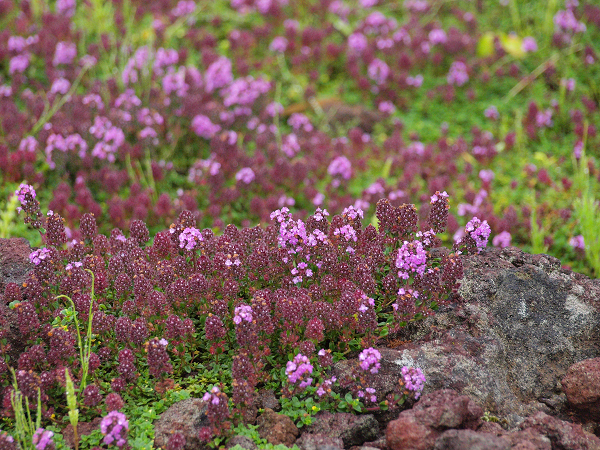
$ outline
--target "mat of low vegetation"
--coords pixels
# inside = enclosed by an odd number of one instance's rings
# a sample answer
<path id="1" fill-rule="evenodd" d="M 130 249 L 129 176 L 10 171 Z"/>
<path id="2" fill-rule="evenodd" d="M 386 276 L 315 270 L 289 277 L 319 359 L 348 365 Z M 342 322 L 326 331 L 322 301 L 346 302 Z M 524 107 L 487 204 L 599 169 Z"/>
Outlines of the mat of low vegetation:
<path id="1" fill-rule="evenodd" d="M 442 245 L 464 253 L 477 251 L 489 237 L 493 246 L 516 245 L 531 253 L 549 252 L 575 270 L 594 276 L 600 275 L 600 172 L 598 158 L 600 8 L 590 0 L 467 2 L 408 0 L 289 1 L 283 0 L 148 1 L 0 0 L 0 237 L 25 236 L 32 243 L 35 268 L 25 286 L 10 286 L 3 298 L 17 313 L 26 351 L 10 361 L 6 329 L 0 339 L 5 414 L 1 429 L 24 430 L 29 442 L 38 427 L 37 448 L 60 442 L 59 431 L 67 422 L 109 416 L 88 446 L 116 444 L 127 420 L 130 436 L 151 436 L 135 408 L 152 403 L 152 415 L 184 395 L 204 396 L 214 406 L 229 404 L 240 415 L 257 385 L 290 390 L 309 380 L 304 389 L 327 389 L 326 379 L 317 357 L 336 358 L 373 348 L 378 338 L 450 301 L 460 275 L 459 256 L 431 250 Z M 30 402 L 33 420 L 17 424 L 10 393 L 13 383 Z M 66 404 L 67 373 L 73 381 L 70 403 L 80 409 L 81 418 Z M 338 408 L 364 407 L 361 398 L 339 399 Z M 259 316 L 272 331 L 250 329 Z M 240 349 L 253 356 L 249 361 L 231 358 Z M 297 422 L 304 417 L 299 407 L 287 409 Z"/>

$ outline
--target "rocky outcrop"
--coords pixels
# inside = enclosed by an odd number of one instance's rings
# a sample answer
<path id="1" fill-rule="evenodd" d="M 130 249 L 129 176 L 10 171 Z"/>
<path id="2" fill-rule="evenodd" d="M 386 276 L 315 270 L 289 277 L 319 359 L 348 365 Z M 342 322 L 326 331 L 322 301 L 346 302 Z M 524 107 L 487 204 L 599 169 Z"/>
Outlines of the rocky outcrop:
<path id="1" fill-rule="evenodd" d="M 425 393 L 448 387 L 467 395 L 489 412 L 507 422 L 508 426 L 515 427 L 527 416 L 540 411 L 553 415 L 565 414 L 568 404 L 560 383 L 572 364 L 600 356 L 600 280 L 593 280 L 561 269 L 559 260 L 545 255 L 529 255 L 514 248 L 488 250 L 480 255 L 464 258 L 465 276 L 459 289 L 463 301 L 439 312 L 402 337 L 406 343 L 395 348 L 380 349 L 383 361 L 378 380 L 382 394 L 389 392 L 400 375 L 400 368 L 405 365 L 419 367 L 427 377 Z M 356 362 L 346 360 L 335 368 L 340 375 Z"/>

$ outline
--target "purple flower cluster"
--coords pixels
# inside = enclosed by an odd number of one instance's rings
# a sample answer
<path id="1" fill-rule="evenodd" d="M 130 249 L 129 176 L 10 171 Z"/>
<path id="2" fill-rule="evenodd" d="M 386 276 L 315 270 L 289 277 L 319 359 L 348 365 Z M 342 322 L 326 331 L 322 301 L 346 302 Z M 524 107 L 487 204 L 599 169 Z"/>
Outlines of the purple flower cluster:
<path id="1" fill-rule="evenodd" d="M 38 265 L 44 260 L 50 257 L 52 255 L 51 254 L 50 250 L 45 247 L 44 247 L 37 250 L 32 251 L 29 255 L 29 258 L 31 262 L 37 266 Z"/>
<path id="2" fill-rule="evenodd" d="M 252 307 L 247 305 L 241 305 L 235 308 L 233 321 L 235 324 L 239 324 L 244 321 L 251 323 L 253 319 L 252 312 Z"/>
<path id="3" fill-rule="evenodd" d="M 494 246 L 503 248 L 511 245 L 511 234 L 507 231 L 502 231 L 502 232 L 493 237 L 492 244 Z"/>
<path id="4" fill-rule="evenodd" d="M 414 393 L 415 400 L 419 398 L 423 390 L 426 379 L 421 369 L 413 367 L 403 366 L 401 371 L 403 378 L 404 384 L 407 390 Z"/>
<path id="5" fill-rule="evenodd" d="M 203 401 L 209 403 L 213 405 L 219 405 L 221 401 L 221 400 L 218 395 L 220 391 L 219 387 L 215 386 L 214 385 L 210 392 L 206 392 L 202 398 Z"/>
<path id="6" fill-rule="evenodd" d="M 352 175 L 352 165 L 348 158 L 344 156 L 338 156 L 332 160 L 328 167 L 327 171 L 332 177 L 338 176 L 345 180 L 349 180 Z"/>
<path id="7" fill-rule="evenodd" d="M 427 253 L 424 249 L 421 241 L 416 240 L 411 242 L 405 241 L 399 250 L 396 260 L 396 266 L 399 270 L 397 275 L 402 279 L 406 280 L 410 278 L 410 273 L 414 273 L 420 276 L 423 276 L 427 267 Z"/>
<path id="8" fill-rule="evenodd" d="M 55 448 L 55 445 L 52 439 L 54 435 L 52 431 L 42 428 L 38 428 L 32 437 L 32 442 L 37 450 L 50 450 Z"/>
<path id="9" fill-rule="evenodd" d="M 360 368 L 364 371 L 373 374 L 377 374 L 381 365 L 380 363 L 381 355 L 379 351 L 371 347 L 364 350 L 359 354 Z"/>
<path id="10" fill-rule="evenodd" d="M 217 433 L 226 426 L 226 422 L 230 417 L 229 405 L 228 404 L 229 400 L 226 394 L 222 392 L 220 388 L 216 386 L 213 386 L 210 391 L 205 393 L 202 400 L 208 404 L 207 415 L 210 423 L 212 427 L 205 427 L 200 430 L 200 440 L 209 441 L 213 434 Z"/>
<path id="11" fill-rule="evenodd" d="M 249 184 L 255 179 L 255 175 L 254 171 L 250 168 L 246 167 L 241 169 L 236 173 L 235 177 L 236 181 L 240 181 L 245 184 Z"/>
<path id="12" fill-rule="evenodd" d="M 31 200 L 36 199 L 36 194 L 35 190 L 32 185 L 21 184 L 15 192 L 15 194 L 20 202 L 22 207 L 27 206 Z"/>
<path id="13" fill-rule="evenodd" d="M 585 251 L 586 246 L 585 245 L 585 241 L 583 236 L 582 235 L 578 235 L 573 237 L 569 240 L 569 245 L 570 245 L 575 249 L 583 251 Z"/>
<path id="14" fill-rule="evenodd" d="M 53 60 L 53 65 L 56 66 L 63 64 L 67 65 L 72 63 L 77 54 L 77 49 L 75 43 L 65 42 L 58 42 L 56 46 L 55 52 Z"/>
<path id="15" fill-rule="evenodd" d="M 191 125 L 192 129 L 197 135 L 206 139 L 210 139 L 217 133 L 221 130 L 220 126 L 213 123 L 207 116 L 203 115 L 196 115 L 192 120 Z"/>
<path id="16" fill-rule="evenodd" d="M 309 386 L 313 380 L 310 376 L 313 372 L 313 367 L 308 357 L 304 356 L 299 353 L 294 358 L 292 361 L 288 361 L 286 367 L 286 373 L 288 377 L 288 381 L 292 384 L 295 384 L 299 382 L 299 387 L 303 389 Z"/>
<path id="17" fill-rule="evenodd" d="M 486 247 L 489 237 L 491 233 L 491 228 L 485 220 L 483 222 L 476 217 L 473 217 L 467 224 L 465 227 L 465 232 L 467 233 L 475 240 L 478 251 L 479 252 Z"/>
<path id="18" fill-rule="evenodd" d="M 201 232 L 196 228 L 192 227 L 188 227 L 183 230 L 179 236 L 179 247 L 191 251 L 195 249 L 198 243 L 203 241 L 204 239 Z M 170 232 L 174 234 L 175 229 L 171 227 Z"/>
<path id="19" fill-rule="evenodd" d="M 358 398 L 366 398 L 369 402 L 374 403 L 378 402 L 377 401 L 376 390 L 373 388 L 369 387 L 364 390 L 359 390 L 357 394 Z"/>
<path id="20" fill-rule="evenodd" d="M 586 30 L 586 26 L 583 22 L 578 21 L 571 9 L 565 10 L 559 10 L 555 15 L 553 20 L 557 31 L 571 33 L 582 33 Z"/>
<path id="21" fill-rule="evenodd" d="M 452 85 L 461 86 L 469 81 L 469 76 L 467 71 L 467 67 L 465 63 L 461 61 L 454 61 L 451 66 L 449 72 L 447 76 L 447 80 L 448 84 Z"/>
<path id="22" fill-rule="evenodd" d="M 104 437 L 103 442 L 107 445 L 113 444 L 119 447 L 123 447 L 127 442 L 127 434 L 129 430 L 129 424 L 125 414 L 118 411 L 111 411 L 103 418 L 100 424 L 100 429 Z"/>

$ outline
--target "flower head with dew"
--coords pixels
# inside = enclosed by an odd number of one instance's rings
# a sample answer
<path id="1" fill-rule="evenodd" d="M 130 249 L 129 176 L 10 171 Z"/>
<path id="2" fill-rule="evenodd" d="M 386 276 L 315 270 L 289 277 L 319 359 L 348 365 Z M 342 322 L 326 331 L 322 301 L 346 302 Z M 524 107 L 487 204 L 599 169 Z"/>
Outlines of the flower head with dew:
<path id="1" fill-rule="evenodd" d="M 104 436 L 103 442 L 107 445 L 113 444 L 119 447 L 123 447 L 127 442 L 127 433 L 129 429 L 129 424 L 125 414 L 118 411 L 110 411 L 102 420 L 100 426 L 101 431 Z"/>
<path id="2" fill-rule="evenodd" d="M 419 398 L 423 390 L 426 379 L 421 369 L 413 367 L 404 366 L 401 370 L 402 375 L 404 384 L 407 390 L 414 393 L 415 400 Z"/>
<path id="3" fill-rule="evenodd" d="M 479 252 L 486 247 L 489 237 L 491 233 L 491 229 L 486 220 L 482 221 L 476 217 L 472 217 L 474 218 L 466 224 L 465 231 L 475 240 L 478 251 Z"/>
<path id="4" fill-rule="evenodd" d="M 191 251 L 196 247 L 197 243 L 203 241 L 204 239 L 200 231 L 193 227 L 187 227 L 183 231 L 179 236 L 179 240 L 180 242 L 179 247 Z M 174 232 L 174 228 L 170 229 Z"/>
<path id="5" fill-rule="evenodd" d="M 295 384 L 299 382 L 299 387 L 303 389 L 311 384 L 313 380 L 309 375 L 311 375 L 313 371 L 313 367 L 310 363 L 309 358 L 299 353 L 292 361 L 288 361 L 286 367 L 286 374 L 290 383 Z"/>
<path id="6" fill-rule="evenodd" d="M 362 370 L 367 371 L 373 374 L 377 374 L 381 365 L 380 364 L 381 355 L 379 351 L 371 347 L 364 350 L 359 354 L 359 364 Z"/>
<path id="7" fill-rule="evenodd" d="M 243 320 L 248 322 L 252 322 L 253 317 L 252 316 L 252 307 L 247 305 L 241 305 L 236 307 L 234 312 L 234 316 L 233 320 L 235 324 L 240 324 Z"/>

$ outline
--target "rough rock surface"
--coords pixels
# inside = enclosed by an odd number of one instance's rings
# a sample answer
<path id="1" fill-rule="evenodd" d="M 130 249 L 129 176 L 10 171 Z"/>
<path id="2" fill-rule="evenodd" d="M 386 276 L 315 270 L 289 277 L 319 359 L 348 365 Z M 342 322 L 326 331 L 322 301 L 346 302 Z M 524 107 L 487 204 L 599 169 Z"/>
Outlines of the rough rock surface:
<path id="1" fill-rule="evenodd" d="M 180 401 L 174 404 L 157 419 L 154 423 L 155 439 L 154 443 L 156 448 L 166 448 L 170 434 L 178 432 L 182 433 L 186 440 L 184 450 L 198 450 L 209 449 L 199 438 L 199 432 L 201 428 L 210 425 L 206 414 L 207 408 L 206 404 L 202 399 L 195 398 Z"/>
<path id="2" fill-rule="evenodd" d="M 583 360 L 600 356 L 600 281 L 562 270 L 559 260 L 545 255 L 529 255 L 515 248 L 490 250 L 464 259 L 465 275 L 460 288 L 463 303 L 449 307 L 429 318 L 402 338 L 408 342 L 394 349 L 380 349 L 384 361 L 377 382 L 383 393 L 389 392 L 398 379 L 402 365 L 416 366 L 422 369 L 427 378 L 425 393 L 444 388 L 451 388 L 472 398 L 486 410 L 515 426 L 527 416 L 541 410 L 549 414 L 561 414 L 565 411 L 566 399 L 560 388 L 560 382 L 571 365 Z M 356 361 L 346 361 L 336 366 L 336 373 L 341 376 Z"/>
<path id="3" fill-rule="evenodd" d="M 6 284 L 11 283 L 21 284 L 24 281 L 27 274 L 34 266 L 29 260 L 29 256 L 31 249 L 28 241 L 23 238 L 0 238 L 0 293 L 4 292 Z"/>
<path id="4" fill-rule="evenodd" d="M 296 440 L 295 445 L 304 450 L 340 450 L 344 449 L 344 444 L 341 438 L 332 437 L 324 434 L 319 434 L 303 433 L 301 437 Z"/>
<path id="5" fill-rule="evenodd" d="M 472 430 L 461 430 L 454 429 L 443 432 L 436 441 L 434 447 L 435 450 L 462 450 L 466 449 L 475 450 L 510 450 L 511 447 L 508 441 L 489 433 L 479 433 Z"/>
<path id="6" fill-rule="evenodd" d="M 576 409 L 584 412 L 590 420 L 600 421 L 600 358 L 594 358 L 578 362 L 571 366 L 562 380 L 562 387 L 566 395 L 569 404 Z"/>
<path id="7" fill-rule="evenodd" d="M 332 413 L 324 411 L 316 414 L 313 419 L 313 423 L 305 428 L 306 433 L 316 434 L 320 434 L 334 438 L 338 438 L 342 440 L 345 448 L 361 445 L 366 442 L 374 440 L 379 436 L 379 424 L 372 415 L 368 414 L 359 416 L 348 413 Z"/>
<path id="8" fill-rule="evenodd" d="M 519 425 L 521 429 L 525 429 L 530 428 L 547 437 L 552 443 L 552 449 L 563 449 L 600 450 L 600 438 L 584 431 L 580 425 L 567 422 L 548 415 L 541 411 L 529 417 Z"/>
<path id="9" fill-rule="evenodd" d="M 433 392 L 426 395 L 411 409 L 401 412 L 398 419 L 392 421 L 388 424 L 386 432 L 387 445 L 390 449 L 395 450 L 412 448 L 419 449 L 432 449 L 437 440 L 444 431 L 450 429 L 470 429 L 475 430 L 480 425 L 483 414 L 483 410 L 465 395 L 460 395 L 455 391 L 446 389 Z"/>
<path id="10" fill-rule="evenodd" d="M 259 417 L 257 422 L 258 426 L 258 431 L 261 438 L 265 439 L 270 443 L 274 445 L 282 444 L 288 446 L 292 446 L 299 434 L 299 430 L 289 417 L 275 412 L 269 408 L 266 408 L 264 413 Z"/>

